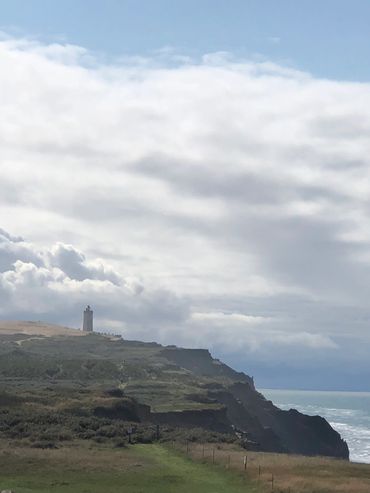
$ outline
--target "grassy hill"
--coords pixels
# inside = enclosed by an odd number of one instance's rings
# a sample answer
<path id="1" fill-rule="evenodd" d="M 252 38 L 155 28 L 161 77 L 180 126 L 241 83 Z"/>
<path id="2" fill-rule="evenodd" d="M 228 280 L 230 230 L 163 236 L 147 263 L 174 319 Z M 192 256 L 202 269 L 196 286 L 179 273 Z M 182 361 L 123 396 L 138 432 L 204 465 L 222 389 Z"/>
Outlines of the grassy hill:
<path id="1" fill-rule="evenodd" d="M 60 326 L 41 322 L 23 321 L 0 321 L 0 334 L 3 336 L 7 334 L 11 335 L 18 334 L 24 334 L 30 336 L 40 336 L 38 335 L 47 336 L 83 336 L 87 334 L 84 332 L 65 327 Z"/>
<path id="2" fill-rule="evenodd" d="M 191 350 L 136 341 L 125 341 L 119 337 L 84 333 L 68 328 L 29 322 L 0 322 L 0 489 L 10 489 L 18 493 L 51 492 L 59 493 L 128 491 L 134 493 L 210 492 L 215 493 L 263 493 L 271 490 L 274 477 L 274 491 L 288 493 L 367 493 L 370 489 L 370 466 L 354 464 L 337 458 L 307 457 L 291 454 L 324 455 L 346 458 L 346 446 L 323 418 L 305 416 L 295 411 L 281 411 L 254 389 L 254 381 L 248 376 L 235 371 L 212 357 L 207 350 Z M 248 467 L 244 468 L 245 454 L 248 458 Z"/>
<path id="3" fill-rule="evenodd" d="M 164 347 L 158 344 L 124 340 L 119 337 L 96 334 L 86 334 L 72 329 L 31 322 L 0 322 L 0 375 L 2 384 L 0 390 L 0 438 L 18 440 L 27 445 L 36 446 L 56 446 L 63 441 L 83 439 L 115 443 L 128 441 L 127 429 L 134 423 L 136 431 L 131 438 L 137 442 L 148 442 L 158 438 L 156 426 L 160 426 L 160 439 L 222 440 L 228 442 L 238 442 L 248 449 L 276 452 L 285 452 L 348 458 L 348 449 L 345 443 L 323 418 L 305 416 L 295 411 L 281 411 L 256 391 L 253 380 L 247 375 L 238 372 L 212 357 L 207 350 L 178 348 L 171 346 Z"/>

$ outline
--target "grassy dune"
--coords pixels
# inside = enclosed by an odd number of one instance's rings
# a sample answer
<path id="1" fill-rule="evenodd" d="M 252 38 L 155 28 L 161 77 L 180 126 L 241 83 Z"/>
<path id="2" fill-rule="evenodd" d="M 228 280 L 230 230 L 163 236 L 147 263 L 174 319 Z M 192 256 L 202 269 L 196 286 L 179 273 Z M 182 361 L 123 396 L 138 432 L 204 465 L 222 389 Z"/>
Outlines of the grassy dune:
<path id="1" fill-rule="evenodd" d="M 55 450 L 41 450 L 22 447 L 8 449 L 4 443 L 0 450 L 0 489 L 10 489 L 18 493 L 50 492 L 57 493 L 114 493 L 121 492 L 138 493 L 256 493 L 260 491 L 258 487 L 248 483 L 243 476 L 220 467 L 203 464 L 185 457 L 160 445 L 139 445 L 122 450 L 105 448 L 89 447 L 85 445 L 70 446 Z"/>

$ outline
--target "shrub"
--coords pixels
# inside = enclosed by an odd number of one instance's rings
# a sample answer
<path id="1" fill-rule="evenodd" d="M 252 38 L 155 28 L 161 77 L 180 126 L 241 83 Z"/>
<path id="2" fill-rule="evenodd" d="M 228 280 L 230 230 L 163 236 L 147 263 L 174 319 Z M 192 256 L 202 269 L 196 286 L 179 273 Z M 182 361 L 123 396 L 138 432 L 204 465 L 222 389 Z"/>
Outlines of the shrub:
<path id="1" fill-rule="evenodd" d="M 50 441 L 45 440 L 34 442 L 31 446 L 32 448 L 49 449 L 56 449 L 58 448 L 56 444 L 56 443 Z"/>

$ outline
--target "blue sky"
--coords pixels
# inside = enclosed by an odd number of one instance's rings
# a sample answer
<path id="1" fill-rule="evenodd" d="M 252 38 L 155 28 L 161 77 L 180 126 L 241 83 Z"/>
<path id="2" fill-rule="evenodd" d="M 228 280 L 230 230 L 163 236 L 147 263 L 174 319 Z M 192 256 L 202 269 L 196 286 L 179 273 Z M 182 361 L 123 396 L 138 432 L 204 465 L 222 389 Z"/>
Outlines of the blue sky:
<path id="1" fill-rule="evenodd" d="M 108 55 L 141 54 L 170 46 L 185 54 L 192 55 L 225 50 L 239 56 L 252 57 L 262 57 L 287 65 L 291 65 L 320 77 L 364 81 L 370 80 L 370 36 L 369 24 L 370 14 L 370 2 L 365 0 L 213 0 L 65 0 L 1 0 L 0 5 L 0 24 L 2 29 L 35 37 L 49 42 L 55 40 L 77 44 Z"/>
<path id="2" fill-rule="evenodd" d="M 1 26 L 0 51 L 0 319 L 43 320 L 79 328 L 83 306 L 93 305 L 97 328 L 123 333 L 124 337 L 192 347 L 207 347 L 218 357 L 241 370 L 253 373 L 259 386 L 370 390 L 368 348 L 370 344 L 370 233 L 369 228 L 370 164 L 369 1 L 360 1 L 116 1 L 0 1 Z"/>

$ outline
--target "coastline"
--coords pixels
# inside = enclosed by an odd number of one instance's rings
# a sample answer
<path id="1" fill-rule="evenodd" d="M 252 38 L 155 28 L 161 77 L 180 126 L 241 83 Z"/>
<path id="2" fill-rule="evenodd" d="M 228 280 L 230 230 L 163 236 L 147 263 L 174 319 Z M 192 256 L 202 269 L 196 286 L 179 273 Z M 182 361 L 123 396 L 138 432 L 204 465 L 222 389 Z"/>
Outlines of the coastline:
<path id="1" fill-rule="evenodd" d="M 331 425 L 347 441 L 350 451 L 350 461 L 357 463 L 370 463 L 370 392 L 346 391 L 324 391 L 281 389 L 258 389 L 268 400 L 272 400 L 278 407 L 285 410 L 293 408 L 307 415 L 319 415 L 325 418 Z"/>

